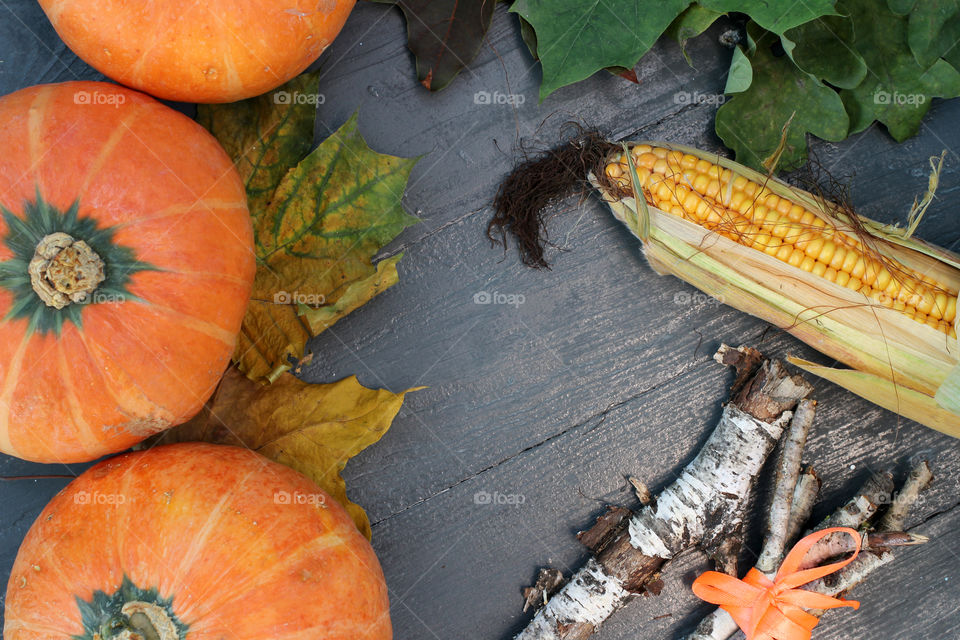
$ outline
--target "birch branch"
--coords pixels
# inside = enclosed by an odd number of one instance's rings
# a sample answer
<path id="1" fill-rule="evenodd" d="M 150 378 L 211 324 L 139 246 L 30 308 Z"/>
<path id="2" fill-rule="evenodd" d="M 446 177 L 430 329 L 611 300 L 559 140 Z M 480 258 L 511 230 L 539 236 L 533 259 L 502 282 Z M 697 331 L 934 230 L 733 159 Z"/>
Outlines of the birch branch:
<path id="1" fill-rule="evenodd" d="M 800 473 L 801 460 L 807 437 L 815 416 L 816 402 L 811 399 L 804 399 L 799 402 L 786 437 L 783 442 L 777 462 L 774 490 L 771 500 L 764 545 L 755 567 L 764 574 L 775 573 L 783 558 L 785 549 L 794 494 Z"/>
<path id="2" fill-rule="evenodd" d="M 914 466 L 908 476 L 900 492 L 892 502 L 887 512 L 879 524 L 878 529 L 882 531 L 888 531 L 902 529 L 905 523 L 906 517 L 911 507 L 917 502 L 920 493 L 927 488 L 934 478 L 927 461 L 924 460 Z"/>
<path id="3" fill-rule="evenodd" d="M 806 586 L 809 590 L 834 596 L 845 593 L 865 580 L 872 572 L 894 560 L 894 552 L 888 547 L 876 552 L 862 553 L 840 573 L 827 576 Z M 900 491 L 898 499 L 880 522 L 878 527 L 881 532 L 903 529 L 909 508 L 918 502 L 919 494 L 932 483 L 933 476 L 927 462 L 922 461 L 913 467 Z M 907 534 L 919 539 L 911 544 L 918 544 L 926 541 L 926 537 L 915 534 Z M 810 611 L 814 615 L 821 616 L 823 611 Z M 898 502 L 902 505 L 894 509 Z"/>
<path id="4" fill-rule="evenodd" d="M 804 589 L 833 596 L 844 593 L 862 582 L 870 573 L 894 560 L 893 548 L 921 544 L 929 541 L 926 536 L 900 531 L 904 527 L 907 510 L 918 501 L 919 493 L 927 487 L 933 478 L 925 460 L 913 468 L 896 499 L 879 525 L 880 532 L 863 535 L 861 554 L 849 565 L 840 572 L 805 585 Z M 894 486 L 889 472 L 873 473 L 856 494 L 817 526 L 813 531 L 832 526 L 862 527 L 876 512 L 878 504 L 884 502 L 884 495 L 890 495 Z M 703 619 L 687 640 L 728 640 L 740 630 L 727 612 L 718 608 Z M 802 566 L 808 568 L 822 564 L 825 560 L 852 552 L 850 537 L 845 535 L 831 536 L 824 538 L 808 551 Z M 815 495 L 814 484 L 819 489 L 819 481 L 809 468 L 799 479 L 794 495 Z M 791 518 L 791 524 L 798 532 L 803 526 L 797 512 Z M 824 611 L 814 610 L 809 613 L 821 617 Z M 805 507 L 802 503 L 795 501 L 794 508 Z M 810 480 L 803 479 L 809 475 Z"/>
<path id="5" fill-rule="evenodd" d="M 764 545 L 757 563 L 756 568 L 769 576 L 775 573 L 782 559 L 786 542 L 792 534 L 791 522 L 798 532 L 808 517 L 820 485 L 819 480 L 810 468 L 800 475 L 801 460 L 807 436 L 815 416 L 816 402 L 805 399 L 800 401 L 786 436 L 778 459 L 773 496 L 768 514 L 768 522 Z M 725 610 L 717 608 L 701 620 L 694 632 L 688 636 L 688 640 L 725 640 L 738 631 L 738 625 Z M 799 511 L 806 512 L 806 516 L 801 521 L 793 508 L 795 496 Z"/>
<path id="6" fill-rule="evenodd" d="M 792 501 L 792 507 L 787 529 L 786 540 L 786 545 L 791 546 L 799 539 L 801 531 L 810 518 L 821 486 L 821 482 L 813 467 L 807 466 L 801 474 L 797 482 Z"/>
<path id="7" fill-rule="evenodd" d="M 811 391 L 811 386 L 799 377 L 791 377 L 779 362 L 765 361 L 724 409 L 718 425 L 695 459 L 684 468 L 677 480 L 661 492 L 655 503 L 645 507 L 630 519 L 626 528 L 580 569 L 563 588 L 543 606 L 523 631 L 516 636 L 517 640 L 584 640 L 593 634 L 607 618 L 654 579 L 662 565 L 680 552 L 695 545 L 718 549 L 724 538 L 736 528 L 735 515 L 768 456 L 778 441 L 792 414 L 791 409 Z"/>

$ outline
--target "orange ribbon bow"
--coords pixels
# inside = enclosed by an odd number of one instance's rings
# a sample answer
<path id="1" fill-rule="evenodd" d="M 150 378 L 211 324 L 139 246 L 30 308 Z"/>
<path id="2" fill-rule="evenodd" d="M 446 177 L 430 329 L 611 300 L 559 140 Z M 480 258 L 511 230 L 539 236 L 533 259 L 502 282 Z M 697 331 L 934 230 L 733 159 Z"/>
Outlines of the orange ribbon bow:
<path id="1" fill-rule="evenodd" d="M 754 568 L 741 580 L 723 573 L 708 570 L 693 582 L 693 591 L 699 598 L 718 605 L 729 613 L 746 635 L 747 640 L 809 640 L 819 618 L 808 613 L 803 609 L 829 609 L 841 607 L 859 608 L 859 602 L 840 599 L 796 588 L 839 570 L 851 562 L 860 551 L 861 535 L 853 529 L 844 527 L 822 529 L 801 539 L 785 558 L 773 581 Z M 805 570 L 798 570 L 807 551 L 822 538 L 836 532 L 847 533 L 856 539 L 856 548 L 852 556 L 840 562 Z"/>

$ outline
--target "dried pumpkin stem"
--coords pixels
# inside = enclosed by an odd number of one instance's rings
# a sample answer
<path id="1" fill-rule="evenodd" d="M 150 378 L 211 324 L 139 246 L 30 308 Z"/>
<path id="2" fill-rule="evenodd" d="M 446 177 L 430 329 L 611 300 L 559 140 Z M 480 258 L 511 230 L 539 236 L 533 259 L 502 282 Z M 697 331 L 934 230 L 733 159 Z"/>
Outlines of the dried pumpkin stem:
<path id="1" fill-rule="evenodd" d="M 45 236 L 38 244 L 28 268 L 32 286 L 38 297 L 48 306 L 61 309 L 72 303 L 84 303 L 105 278 L 105 265 L 99 255 L 83 240 L 78 240 L 66 233 L 57 232 Z"/>
<path id="2" fill-rule="evenodd" d="M 109 638 L 113 640 L 180 640 L 180 635 L 175 624 L 164 608 L 152 603 L 137 601 L 132 601 L 124 604 L 121 611 L 121 615 L 116 618 L 116 630 L 111 632 L 104 639 Z"/>

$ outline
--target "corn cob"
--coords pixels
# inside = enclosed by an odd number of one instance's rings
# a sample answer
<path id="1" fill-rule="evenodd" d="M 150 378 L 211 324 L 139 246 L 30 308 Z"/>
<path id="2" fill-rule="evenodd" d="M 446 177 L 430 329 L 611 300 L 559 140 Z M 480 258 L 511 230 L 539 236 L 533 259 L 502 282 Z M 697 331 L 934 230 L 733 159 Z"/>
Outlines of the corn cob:
<path id="1" fill-rule="evenodd" d="M 631 154 L 645 199 L 649 205 L 691 221 L 741 244 L 761 251 L 791 265 L 862 294 L 874 302 L 896 310 L 919 323 L 925 324 L 955 338 L 953 323 L 956 317 L 957 292 L 921 273 L 884 259 L 855 236 L 842 232 L 833 221 L 824 219 L 799 204 L 779 196 L 763 185 L 721 166 L 682 152 L 644 144 L 633 147 Z M 607 164 L 605 171 L 627 193 L 630 188 L 628 159 L 623 154 Z"/>
<path id="2" fill-rule="evenodd" d="M 853 369 L 835 369 L 795 360 L 803 369 L 831 380 L 880 405 L 939 430 L 960 438 L 960 373 L 957 337 L 957 298 L 960 287 L 960 257 L 913 239 L 901 231 L 849 213 L 808 193 L 729 161 L 686 146 L 661 143 L 633 143 L 607 159 L 601 178 L 589 176 L 615 214 L 643 241 L 644 253 L 655 270 L 677 276 L 730 305 L 773 323 Z"/>

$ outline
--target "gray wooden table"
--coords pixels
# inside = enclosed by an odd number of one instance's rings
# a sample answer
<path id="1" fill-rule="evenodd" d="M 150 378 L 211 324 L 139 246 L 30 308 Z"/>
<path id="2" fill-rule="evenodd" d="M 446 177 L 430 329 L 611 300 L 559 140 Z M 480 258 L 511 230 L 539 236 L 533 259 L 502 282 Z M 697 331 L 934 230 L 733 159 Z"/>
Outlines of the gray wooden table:
<path id="1" fill-rule="evenodd" d="M 694 289 L 673 278 L 656 276 L 645 263 L 636 242 L 594 197 L 553 221 L 552 237 L 565 251 L 551 251 L 553 270 L 539 273 L 521 266 L 514 251 L 492 250 L 484 235 L 492 195 L 513 162 L 512 148 L 520 138 L 553 144 L 564 121 L 575 120 L 598 127 L 612 138 L 654 138 L 721 150 L 711 127 L 716 104 L 678 104 L 677 92 L 720 93 L 731 53 L 718 42 L 719 25 L 688 47 L 695 67 L 686 65 L 676 44 L 661 40 L 637 67 L 638 86 L 603 73 L 538 102 L 539 69 L 532 63 L 513 17 L 498 7 L 488 43 L 469 70 L 438 95 L 417 85 L 400 12 L 387 6 L 360 3 L 339 38 L 318 63 L 323 72 L 316 137 L 326 136 L 359 108 L 361 129 L 372 148 L 392 155 L 424 155 L 413 173 L 404 203 L 424 222 L 405 231 L 386 253 L 404 251 L 399 284 L 319 337 L 311 346 L 318 355 L 302 375 L 312 382 L 332 381 L 356 373 L 364 384 L 398 390 L 421 384 L 430 388 L 411 395 L 387 436 L 350 463 L 345 472 L 351 497 L 369 510 L 376 548 L 388 579 L 396 639 L 493 640 L 506 639 L 526 622 L 520 592 L 544 564 L 572 572 L 586 557 L 574 536 L 610 503 L 637 506 L 624 476 L 635 475 L 657 491 L 690 459 L 715 423 L 732 374 L 710 361 L 718 343 L 751 344 L 772 355 L 796 354 L 824 362 L 806 346 L 760 321 L 692 295 Z M 806 456 L 825 480 L 819 516 L 836 506 L 873 470 L 890 466 L 900 480 L 912 458 L 929 457 L 938 479 L 909 523 L 933 540 L 906 552 L 854 593 L 862 608 L 830 612 L 815 632 L 818 639 L 878 638 L 931 639 L 960 638 L 960 455 L 956 441 L 896 416 L 818 380 L 819 415 Z M 833 175 L 848 176 L 858 211 L 881 220 L 900 219 L 926 184 L 927 156 L 949 150 L 940 190 L 918 233 L 947 247 L 960 248 L 960 224 L 952 199 L 960 188 L 960 101 L 936 102 L 917 137 L 899 146 L 878 126 L 839 144 L 813 144 L 821 162 Z M 34 0 L 0 0 L 0 95 L 37 83 L 101 78 L 62 45 Z M 708 609 L 688 591 L 692 578 L 707 565 L 692 552 L 670 564 L 661 597 L 640 599 L 610 619 L 598 640 L 681 637 Z M 36 515 L 66 480 L 0 481 L 0 580 L 5 583 L 20 541 Z M 80 472 L 88 465 L 42 466 L 0 456 L 0 476 Z M 476 104 L 477 92 L 523 95 L 522 104 Z M 480 292 L 514 295 L 512 304 L 475 304 Z M 759 546 L 760 520 L 755 518 L 744 562 Z"/>

